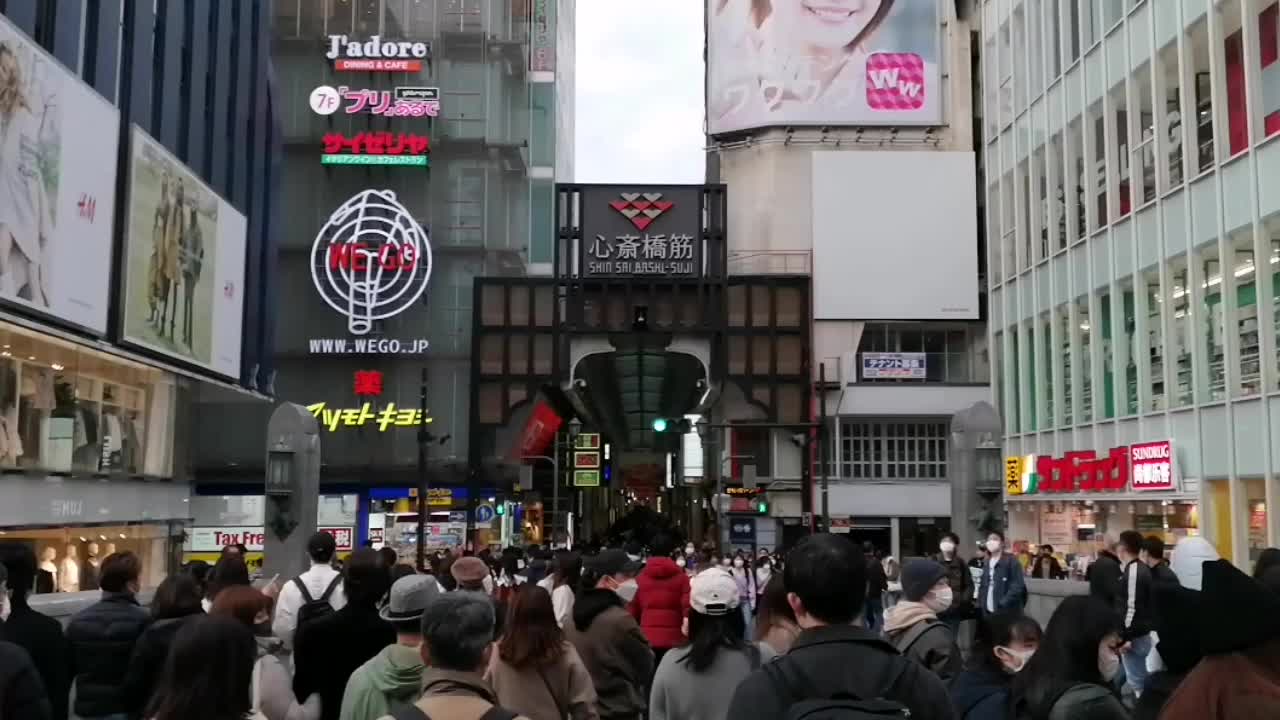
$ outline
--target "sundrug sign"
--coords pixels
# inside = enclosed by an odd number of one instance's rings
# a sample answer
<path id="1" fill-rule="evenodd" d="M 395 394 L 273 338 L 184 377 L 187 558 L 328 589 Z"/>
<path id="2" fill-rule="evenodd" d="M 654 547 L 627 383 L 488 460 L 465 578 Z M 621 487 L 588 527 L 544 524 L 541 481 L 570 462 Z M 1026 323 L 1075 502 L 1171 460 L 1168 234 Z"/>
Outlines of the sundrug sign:
<path id="1" fill-rule="evenodd" d="M 1006 458 L 1006 494 L 1014 495 L 1121 492 L 1127 490 L 1138 491 L 1177 491 L 1179 487 L 1176 460 L 1171 441 L 1165 440 L 1112 448 L 1105 457 L 1097 457 L 1093 451 L 1066 452 L 1062 458 L 1032 455 Z"/>
<path id="2" fill-rule="evenodd" d="M 364 41 L 352 40 L 346 35 L 330 35 L 326 57 L 334 62 L 334 70 L 340 71 L 407 72 L 419 72 L 422 68 L 422 60 L 430 57 L 430 43 L 384 40 L 377 34 Z"/>
<path id="3" fill-rule="evenodd" d="M 432 253 L 428 235 L 406 207 L 399 203 L 393 190 L 369 190 L 358 193 L 336 209 L 316 236 L 311 253 L 311 268 L 314 285 L 324 302 L 347 319 L 347 329 L 352 335 L 363 336 L 373 331 L 375 322 L 396 316 L 416 304 L 428 288 L 432 267 Z M 426 348 L 425 338 L 410 338 L 402 341 L 405 347 Z"/>

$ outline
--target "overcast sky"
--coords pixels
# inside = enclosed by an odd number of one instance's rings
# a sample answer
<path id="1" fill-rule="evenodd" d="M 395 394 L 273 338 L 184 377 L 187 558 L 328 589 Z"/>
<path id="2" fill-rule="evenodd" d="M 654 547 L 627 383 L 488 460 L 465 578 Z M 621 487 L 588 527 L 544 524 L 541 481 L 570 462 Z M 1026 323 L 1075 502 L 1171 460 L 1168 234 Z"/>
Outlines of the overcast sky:
<path id="1" fill-rule="evenodd" d="M 648 0 L 642 3 L 625 3 L 614 0 L 578 0 L 576 24 L 576 182 L 696 183 L 704 181 L 705 163 L 703 152 L 703 2 L 699 0 Z"/>

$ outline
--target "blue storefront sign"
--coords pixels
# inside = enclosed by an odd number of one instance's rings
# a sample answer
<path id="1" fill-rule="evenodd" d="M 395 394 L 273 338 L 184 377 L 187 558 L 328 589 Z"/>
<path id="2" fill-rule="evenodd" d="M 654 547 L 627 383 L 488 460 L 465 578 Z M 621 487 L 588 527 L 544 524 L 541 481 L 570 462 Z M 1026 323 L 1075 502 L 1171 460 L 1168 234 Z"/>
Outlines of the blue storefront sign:
<path id="1" fill-rule="evenodd" d="M 743 518 L 735 517 L 730 519 L 729 524 L 729 535 L 730 543 L 735 544 L 751 544 L 755 542 L 756 532 L 756 522 L 755 518 Z"/>
<path id="2" fill-rule="evenodd" d="M 875 353 L 867 352 L 861 354 L 861 379 L 926 379 L 926 353 Z"/>

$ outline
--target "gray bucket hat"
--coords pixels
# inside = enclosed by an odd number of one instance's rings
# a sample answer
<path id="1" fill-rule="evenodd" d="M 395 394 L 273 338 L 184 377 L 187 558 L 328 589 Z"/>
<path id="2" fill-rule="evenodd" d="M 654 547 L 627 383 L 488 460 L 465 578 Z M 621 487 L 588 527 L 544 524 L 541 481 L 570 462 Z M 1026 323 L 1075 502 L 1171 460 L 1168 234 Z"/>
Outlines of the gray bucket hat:
<path id="1" fill-rule="evenodd" d="M 390 589 L 388 604 L 379 612 L 381 619 L 393 622 L 400 622 L 420 619 L 430 604 L 440 593 L 440 586 L 433 576 L 425 575 L 408 575 L 397 580 Z"/>

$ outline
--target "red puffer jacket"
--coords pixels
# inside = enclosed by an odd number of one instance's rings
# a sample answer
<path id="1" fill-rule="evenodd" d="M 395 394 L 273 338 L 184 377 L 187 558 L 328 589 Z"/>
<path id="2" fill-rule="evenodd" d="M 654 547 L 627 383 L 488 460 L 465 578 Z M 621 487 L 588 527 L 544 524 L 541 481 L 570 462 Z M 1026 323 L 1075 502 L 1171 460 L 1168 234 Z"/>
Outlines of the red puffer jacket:
<path id="1" fill-rule="evenodd" d="M 629 608 L 631 613 L 640 624 L 643 632 L 652 647 L 656 649 L 669 649 L 683 645 L 686 641 L 681 627 L 690 607 L 690 581 L 683 568 L 667 557 L 649 558 L 637 579 L 639 587 L 635 597 Z"/>

